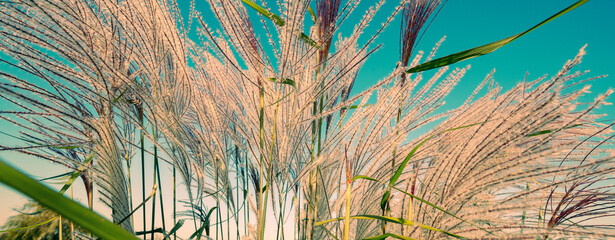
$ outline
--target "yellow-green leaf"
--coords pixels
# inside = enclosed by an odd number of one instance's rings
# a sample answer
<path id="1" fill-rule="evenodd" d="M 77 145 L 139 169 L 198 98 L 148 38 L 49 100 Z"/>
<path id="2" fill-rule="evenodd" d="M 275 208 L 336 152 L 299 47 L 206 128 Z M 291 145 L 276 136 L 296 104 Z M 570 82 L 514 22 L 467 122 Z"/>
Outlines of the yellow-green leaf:
<path id="1" fill-rule="evenodd" d="M 590 0 L 581 0 L 559 12 L 527 30 L 518 34 L 494 42 L 470 49 L 456 53 L 440 58 L 418 65 L 407 70 L 406 73 L 412 73 L 424 71 L 431 69 L 449 65 L 455 63 L 472 58 L 487 54 L 492 52 L 505 45 L 506 45 L 515 40 L 551 21 L 576 8 L 589 1 Z"/>

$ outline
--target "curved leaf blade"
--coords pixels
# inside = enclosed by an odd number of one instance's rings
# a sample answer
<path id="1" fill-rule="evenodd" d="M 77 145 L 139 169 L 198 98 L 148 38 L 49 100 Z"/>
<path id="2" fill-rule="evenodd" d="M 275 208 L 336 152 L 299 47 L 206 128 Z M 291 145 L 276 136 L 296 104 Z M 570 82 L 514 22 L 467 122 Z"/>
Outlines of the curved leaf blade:
<path id="1" fill-rule="evenodd" d="M 352 219 L 375 220 L 379 220 L 387 222 L 400 224 L 410 226 L 417 226 L 424 229 L 438 232 L 460 239 L 465 239 L 465 237 L 429 226 L 419 223 L 414 222 L 406 219 L 385 216 L 373 215 L 355 215 L 350 217 Z M 340 217 L 322 221 L 316 222 L 314 226 L 319 226 L 330 222 L 339 221 L 345 219 L 345 217 Z"/>
<path id="2" fill-rule="evenodd" d="M 93 160 L 93 154 L 89 154 L 83 162 L 81 167 L 74 171 L 71 176 L 58 193 L 63 194 L 74 182 L 80 175 L 81 177 L 82 172 L 86 170 L 86 166 Z"/>
<path id="3" fill-rule="evenodd" d="M 544 20 L 538 24 L 527 30 L 518 34 L 494 42 L 470 49 L 456 53 L 430 61 L 411 68 L 406 71 L 408 73 L 413 73 L 420 72 L 448 65 L 483 55 L 490 53 L 507 44 L 517 39 L 551 21 L 576 8 L 588 2 L 590 0 L 581 0 L 564 9 L 552 16 Z"/>
<path id="4" fill-rule="evenodd" d="M 46 221 L 31 225 L 23 227 L 11 228 L 13 229 L 0 230 L 0 233 L 15 231 L 27 229 L 31 228 L 36 227 L 47 224 L 51 222 L 57 218 L 58 217 L 52 217 L 51 219 L 47 220 Z"/>
<path id="5" fill-rule="evenodd" d="M 283 26 L 285 25 L 285 21 L 281 18 L 275 14 L 262 7 L 250 0 L 242 0 L 242 2 L 249 6 L 260 13 L 261 14 L 272 21 L 277 25 L 279 26 Z"/>
<path id="6" fill-rule="evenodd" d="M 407 240 L 416 240 L 416 239 L 399 235 L 390 233 L 387 233 L 383 234 L 371 237 L 365 238 L 362 239 L 365 240 L 383 240 L 387 238 L 388 237 L 390 237 L 398 239 Z"/>
<path id="7" fill-rule="evenodd" d="M 417 196 L 407 192 L 394 186 L 390 186 L 391 188 L 396 190 L 411 197 L 432 207 L 461 221 L 467 223 L 480 229 L 492 235 L 496 235 L 494 233 L 488 230 L 469 221 L 463 219 L 443 209 L 432 203 Z M 383 182 L 374 178 L 362 175 L 357 175 L 351 180 L 354 181 L 358 179 L 363 179 L 377 182 L 385 185 L 387 184 Z"/>
<path id="8" fill-rule="evenodd" d="M 269 81 L 274 83 L 278 83 L 285 84 L 289 85 L 295 88 L 296 88 L 296 84 L 294 80 L 286 78 L 281 79 L 275 78 L 268 78 Z"/>
<path id="9" fill-rule="evenodd" d="M 260 13 L 262 15 L 269 19 L 277 25 L 281 27 L 285 25 L 286 24 L 284 20 L 280 17 L 273 13 L 262 7 L 250 0 L 242 0 L 242 2 L 249 6 L 253 9 Z M 318 49 L 323 49 L 317 44 L 318 43 L 309 37 L 309 36 L 304 33 L 299 33 L 299 38 L 305 42 L 306 43 Z"/>
<path id="10" fill-rule="evenodd" d="M 24 174 L 8 165 L 0 158 L 0 181 L 10 187 L 30 197 L 44 206 L 45 206 L 87 230 L 103 239 L 130 239 L 139 240 L 135 236 L 130 233 L 119 226 L 112 223 L 106 219 L 84 207 L 78 203 L 66 198 L 60 194 L 30 178 Z"/>

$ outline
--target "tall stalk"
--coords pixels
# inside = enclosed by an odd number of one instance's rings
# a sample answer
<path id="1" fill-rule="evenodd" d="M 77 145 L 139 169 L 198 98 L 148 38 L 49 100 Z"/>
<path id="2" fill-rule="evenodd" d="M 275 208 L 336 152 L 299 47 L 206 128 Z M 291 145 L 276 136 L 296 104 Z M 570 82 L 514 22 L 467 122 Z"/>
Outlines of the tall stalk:
<path id="1" fill-rule="evenodd" d="M 176 226 L 177 224 L 177 210 L 176 205 L 177 201 L 176 186 L 177 182 L 176 177 L 176 168 L 175 163 L 174 161 L 172 171 L 173 191 L 173 226 Z M 177 238 L 177 232 L 176 230 L 173 234 L 173 236 L 174 240 L 178 239 Z"/>
<path id="2" fill-rule="evenodd" d="M 140 146 L 141 168 L 141 176 L 142 196 L 142 202 L 145 202 L 146 197 L 145 188 L 145 154 L 144 133 L 145 129 L 143 112 L 139 110 L 138 115 L 139 119 L 141 128 L 140 129 Z M 144 205 L 142 212 L 143 220 L 143 232 L 147 231 L 146 224 L 146 209 Z M 145 240 L 147 235 L 143 234 L 143 240 Z"/>
<path id="3" fill-rule="evenodd" d="M 153 231 L 155 228 L 155 221 L 156 213 L 155 215 L 156 209 L 156 197 L 154 194 L 152 204 L 152 209 L 151 214 L 152 212 L 151 223 L 151 234 L 150 239 L 154 239 L 154 236 L 155 232 Z M 156 186 L 156 184 L 160 185 L 157 181 L 157 176 L 158 172 L 155 170 L 158 169 L 158 163 L 157 148 L 158 147 L 154 146 L 154 159 L 153 176 L 152 181 L 153 179 L 154 186 Z"/>
<path id="4" fill-rule="evenodd" d="M 262 85 L 262 81 L 259 79 L 259 128 L 259 177 L 259 185 L 261 188 L 264 181 L 264 172 L 263 168 L 264 164 L 263 160 L 264 148 L 264 90 Z M 259 210 L 258 208 L 257 217 L 258 217 L 257 230 L 259 235 L 257 240 L 263 240 L 264 234 L 264 225 L 266 210 L 262 208 L 265 203 L 263 199 L 263 193 L 263 189 L 257 188 L 255 190 L 257 194 L 258 204 Z M 266 197 L 265 193 L 264 197 Z"/>

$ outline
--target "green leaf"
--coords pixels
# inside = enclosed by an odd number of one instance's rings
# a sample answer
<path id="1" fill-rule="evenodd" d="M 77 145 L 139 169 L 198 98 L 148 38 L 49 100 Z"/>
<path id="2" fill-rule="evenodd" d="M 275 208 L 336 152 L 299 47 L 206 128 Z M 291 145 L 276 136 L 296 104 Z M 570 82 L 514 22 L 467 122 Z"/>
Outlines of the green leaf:
<path id="1" fill-rule="evenodd" d="M 0 181 L 10 187 L 22 193 L 71 221 L 103 239 L 115 240 L 116 239 L 131 239 L 138 240 L 135 236 L 123 229 L 119 226 L 112 223 L 106 219 L 84 207 L 80 204 L 66 198 L 60 194 L 49 188 L 28 177 L 24 174 L 6 164 L 4 160 L 0 159 Z"/>
<path id="2" fill-rule="evenodd" d="M 12 135 L 2 131 L 0 131 L 0 135 L 1 134 L 18 139 L 32 144 L 40 146 L 44 146 L 45 145 L 25 138 Z M 46 147 L 58 149 L 69 149 L 67 150 L 79 148 L 81 146 L 70 146 L 72 145 L 66 146 L 52 146 L 46 145 Z"/>
<path id="3" fill-rule="evenodd" d="M 342 110 L 355 109 L 362 107 L 366 107 L 374 105 L 372 104 L 367 104 L 363 105 L 355 105 L 345 106 L 341 108 Z"/>
<path id="4" fill-rule="evenodd" d="M 539 131 L 526 135 L 526 137 L 531 137 L 545 134 L 552 133 L 550 132 L 561 130 L 559 129 L 552 129 L 550 130 L 545 130 Z M 582 124 L 576 124 L 574 125 L 562 128 L 563 129 L 568 129 L 584 125 Z"/>
<path id="5" fill-rule="evenodd" d="M 310 14 L 314 23 L 316 22 L 316 18 L 317 19 L 315 14 L 312 8 L 310 7 L 312 6 L 308 6 L 308 11 Z"/>
<path id="6" fill-rule="evenodd" d="M 120 93 L 121 94 L 117 96 L 113 101 L 113 103 L 117 103 L 122 96 L 127 92 L 128 88 L 125 89 L 125 90 Z"/>
<path id="7" fill-rule="evenodd" d="M 31 228 L 40 226 L 46 224 L 50 223 L 51 222 L 57 218 L 58 217 L 54 217 L 50 219 L 49 220 L 32 225 L 23 227 L 12 228 L 12 229 L 1 230 L 0 233 L 8 232 L 13 231 L 22 230 Z"/>
<path id="8" fill-rule="evenodd" d="M 322 49 L 318 44 L 317 42 L 312 39 L 307 35 L 305 33 L 301 33 L 299 36 L 303 41 L 311 46 L 320 50 L 322 50 Z"/>
<path id="9" fill-rule="evenodd" d="M 205 224 L 204 224 L 188 238 L 191 240 L 192 239 L 200 239 L 203 231 L 205 228 Z"/>
<path id="10" fill-rule="evenodd" d="M 296 84 L 294 80 L 286 78 L 282 79 L 274 78 L 268 78 L 269 81 L 276 83 L 280 83 L 289 85 L 295 88 L 296 88 Z"/>
<path id="11" fill-rule="evenodd" d="M 119 221 L 118 220 L 117 224 L 121 224 L 122 223 L 126 220 L 140 208 L 144 206 L 147 201 L 148 201 L 155 195 L 157 187 L 157 184 L 154 184 L 152 188 L 152 192 L 151 193 L 145 200 L 132 210 L 129 214 Z"/>
<path id="12" fill-rule="evenodd" d="M 581 0 L 550 17 L 529 29 L 518 34 L 505 38 L 501 40 L 477 47 L 456 53 L 440 58 L 421 64 L 411 68 L 406 71 L 408 73 L 422 72 L 423 71 L 448 65 L 472 58 L 490 53 L 507 44 L 519 38 L 545 24 L 580 6 L 589 1 L 590 0 Z"/>
<path id="13" fill-rule="evenodd" d="M 283 26 L 285 25 L 285 21 L 281 18 L 275 14 L 262 7 L 250 0 L 242 0 L 242 2 L 249 6 L 279 26 Z M 307 35 L 303 33 L 300 33 L 299 36 L 303 41 L 314 47 L 318 49 L 322 49 L 318 44 Z"/>
<path id="14" fill-rule="evenodd" d="M 469 221 L 463 219 L 441 208 L 436 205 L 417 196 L 407 192 L 394 186 L 389 186 L 392 188 L 415 199 L 428 205 L 438 210 L 459 220 L 469 224 L 478 228 L 492 235 L 495 235 L 490 231 Z M 362 175 L 357 175 L 351 180 L 354 181 L 358 179 L 363 179 L 377 182 L 385 185 L 387 184 L 383 182 L 374 178 Z"/>
<path id="15" fill-rule="evenodd" d="M 416 239 L 399 235 L 390 233 L 387 233 L 383 234 L 371 237 L 365 238 L 362 239 L 365 240 L 383 240 L 387 238 L 388 237 L 390 237 L 398 239 L 407 240 L 416 240 Z"/>
<path id="16" fill-rule="evenodd" d="M 184 222 L 184 220 L 179 220 L 176 224 L 170 231 L 167 235 L 169 236 L 172 235 L 183 226 Z"/>
<path id="17" fill-rule="evenodd" d="M 387 189 L 382 198 L 380 204 L 381 207 L 385 207 L 390 195 L 390 188 L 394 186 L 404 170 L 407 164 L 414 154 L 419 148 L 421 146 L 426 142 L 432 138 L 440 134 L 447 132 L 461 129 L 485 123 L 480 121 L 480 123 L 476 123 L 449 129 L 439 132 L 430 136 L 421 142 L 411 150 L 409 154 L 407 155 L 391 178 L 388 185 L 389 189 Z"/>
<path id="18" fill-rule="evenodd" d="M 279 26 L 283 26 L 285 25 L 285 21 L 281 18 L 275 14 L 272 13 L 264 8 L 253 2 L 249 0 L 242 0 L 244 3 L 260 13 L 261 14 L 272 21 L 277 25 Z"/>
<path id="19" fill-rule="evenodd" d="M 56 147 L 52 147 L 52 148 L 61 149 L 67 149 L 67 150 L 79 148 L 81 146 L 60 146 Z"/>
<path id="20" fill-rule="evenodd" d="M 144 235 L 154 233 L 163 233 L 164 235 L 164 230 L 161 228 L 156 228 L 156 229 L 144 231 L 139 231 L 135 233 L 135 235 L 140 236 L 140 235 Z"/>
<path id="21" fill-rule="evenodd" d="M 458 235 L 429 226 L 411 221 L 405 219 L 385 216 L 373 215 L 355 215 L 350 217 L 352 219 L 376 220 L 379 220 L 387 222 L 400 224 L 410 226 L 417 226 L 424 229 L 438 232 L 460 239 L 465 239 L 465 237 Z M 319 226 L 330 222 L 339 221 L 345 219 L 345 217 L 341 217 L 322 221 L 316 222 L 314 226 Z"/>
<path id="22" fill-rule="evenodd" d="M 68 173 L 65 173 L 53 176 L 40 179 L 37 181 L 44 181 L 54 179 L 63 179 L 68 176 L 72 174 L 70 172 L 66 172 Z"/>
<path id="23" fill-rule="evenodd" d="M 82 172 L 86 170 L 86 166 L 91 162 L 93 158 L 93 154 L 89 154 L 91 155 L 88 155 L 79 168 L 73 172 L 70 178 L 64 185 L 59 192 L 61 194 L 63 194 L 74 182 L 81 174 Z"/>
<path id="24" fill-rule="evenodd" d="M 410 152 L 405 158 L 398 168 L 397 170 L 391 178 L 389 184 L 389 186 L 394 186 L 401 175 L 406 166 L 408 162 L 412 157 L 415 152 L 426 142 L 432 138 L 443 133 L 445 133 L 451 131 L 457 130 L 474 126 L 485 123 L 486 122 L 479 122 L 481 123 L 476 123 L 449 129 L 439 132 L 430 136 L 426 139 L 422 141 L 410 151 Z"/>

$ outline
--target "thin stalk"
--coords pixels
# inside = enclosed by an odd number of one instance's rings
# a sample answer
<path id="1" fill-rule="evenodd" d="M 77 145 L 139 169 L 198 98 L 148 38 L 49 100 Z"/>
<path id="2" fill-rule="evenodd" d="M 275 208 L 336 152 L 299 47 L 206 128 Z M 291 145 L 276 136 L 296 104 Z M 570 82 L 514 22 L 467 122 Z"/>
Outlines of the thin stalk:
<path id="1" fill-rule="evenodd" d="M 72 221 L 70 223 L 70 230 L 71 236 L 71 240 L 74 240 L 74 225 Z M 70 191 L 70 195 L 72 201 L 73 199 L 73 189 L 71 184 L 71 187 L 69 189 Z"/>
<path id="2" fill-rule="evenodd" d="M 144 129 L 142 128 L 140 132 L 140 143 L 141 163 L 141 167 L 142 195 L 142 201 L 145 201 L 146 196 L 145 189 L 145 157 L 144 136 L 144 132 L 143 134 Z M 147 231 L 146 226 L 146 208 L 144 207 L 142 212 L 143 214 L 143 231 Z M 144 125 L 144 121 L 143 116 L 141 113 L 139 117 L 140 117 L 141 127 L 145 126 Z M 143 234 L 143 240 L 145 240 L 147 235 Z"/>
<path id="3" fill-rule="evenodd" d="M 130 169 L 130 160 L 128 156 L 126 156 L 127 172 L 128 189 L 129 199 L 130 199 L 129 204 L 129 208 L 132 209 L 133 209 L 133 201 L 132 203 L 133 198 L 132 189 Z M 132 214 L 130 218 L 131 226 L 134 230 L 134 218 Z"/>
<path id="4" fill-rule="evenodd" d="M 227 239 L 231 239 L 231 218 L 229 213 L 231 208 L 228 206 L 230 202 L 229 199 L 228 195 L 227 196 L 226 201 L 227 205 L 226 212 L 226 233 Z M 233 194 L 233 190 L 231 189 L 232 190 L 227 193 L 231 195 Z"/>
<path id="5" fill-rule="evenodd" d="M 351 192 L 352 184 L 351 182 L 347 184 L 346 195 L 345 217 L 344 224 L 343 240 L 348 240 L 349 236 L 350 228 L 350 204 Z"/>
<path id="6" fill-rule="evenodd" d="M 154 146 L 155 155 L 156 167 L 157 176 L 159 192 L 160 209 L 161 209 L 162 228 L 165 233 L 166 232 L 165 215 L 163 198 L 161 185 L 162 185 L 161 179 L 160 168 L 158 163 L 157 150 L 156 146 Z"/>
<path id="7" fill-rule="evenodd" d="M 156 170 L 158 167 L 157 149 L 155 145 L 154 148 L 154 166 L 153 177 L 154 185 L 158 184 L 157 183 L 157 174 Z M 156 204 L 155 197 L 154 195 L 154 199 L 152 202 L 152 211 L 151 228 L 152 230 L 155 229 L 155 216 Z M 150 239 L 154 239 L 154 231 L 152 231 L 150 237 Z"/>
<path id="8" fill-rule="evenodd" d="M 219 235 L 223 230 L 222 231 L 221 209 L 220 204 L 219 191 L 216 191 L 216 203 L 217 207 L 216 212 L 216 224 L 215 228 L 216 232 L 216 239 L 219 239 Z M 215 183 L 218 189 L 219 183 L 218 173 L 217 169 L 214 169 L 215 179 Z M 215 161 L 219 161 L 220 160 L 216 158 Z M 220 232 L 218 228 L 218 227 L 220 226 Z M 223 238 L 223 233 L 222 235 L 222 240 Z"/>
<path id="9" fill-rule="evenodd" d="M 259 143 L 260 150 L 259 159 L 259 186 L 261 186 L 264 181 L 263 176 L 264 172 L 263 167 L 264 163 L 263 162 L 264 140 L 264 90 L 261 82 L 259 80 L 259 104 L 260 102 L 259 111 L 259 123 L 260 127 L 259 138 L 260 142 Z M 264 229 L 263 221 L 264 223 L 264 215 L 262 207 L 263 205 L 263 196 L 262 189 L 255 189 L 256 193 L 257 193 L 258 205 L 259 208 L 257 214 L 258 220 L 257 227 L 259 234 L 259 240 L 263 239 L 264 232 L 263 227 Z"/>
<path id="10" fill-rule="evenodd" d="M 62 220 L 62 216 L 60 214 L 58 218 L 59 222 L 58 226 L 59 230 L 59 239 L 62 240 L 63 238 Z"/>
<path id="11" fill-rule="evenodd" d="M 93 212 L 93 182 L 90 181 L 88 185 L 90 190 L 88 194 L 88 202 L 89 210 Z M 91 239 L 93 235 L 91 232 L 87 234 Z M 93 160 L 89 163 L 92 164 Z"/>
<path id="12" fill-rule="evenodd" d="M 240 206 L 239 198 L 240 194 L 239 181 L 240 169 L 239 162 L 240 160 L 238 148 L 237 144 L 235 143 L 234 147 L 235 153 L 236 177 L 236 200 L 236 211 L 235 215 L 236 231 L 236 238 L 240 240 L 239 220 L 240 210 L 239 206 Z M 230 240 L 230 235 L 229 238 Z"/>
<path id="13" fill-rule="evenodd" d="M 353 180 L 352 175 L 352 163 L 349 159 L 348 161 L 347 146 L 345 149 L 344 157 L 345 155 L 346 175 L 346 183 L 347 187 L 346 192 L 346 199 L 345 214 L 344 223 L 343 240 L 348 240 L 350 231 L 350 211 L 352 183 Z"/>
<path id="14" fill-rule="evenodd" d="M 173 183 L 173 226 L 176 226 L 177 222 L 176 213 L 176 190 L 176 167 L 174 162 L 173 167 L 173 173 L 172 177 Z M 177 232 L 176 230 L 173 234 L 174 240 L 178 239 L 177 238 Z"/>
<path id="15" fill-rule="evenodd" d="M 244 191 L 243 195 L 244 213 L 244 235 L 248 235 L 247 229 L 247 225 L 250 221 L 250 212 L 247 203 L 247 197 L 249 189 L 247 172 L 248 174 L 248 161 L 247 152 L 244 158 L 244 163 L 243 178 Z"/>
<path id="16" fill-rule="evenodd" d="M 297 198 L 296 205 L 294 206 L 296 210 L 295 212 L 296 218 L 296 229 L 295 231 L 297 239 L 301 238 L 300 237 L 300 230 L 302 219 L 301 221 L 300 214 L 301 195 L 301 193 L 296 186 Z"/>
<path id="17" fill-rule="evenodd" d="M 314 171 L 310 170 L 309 178 L 308 195 L 306 199 L 306 203 L 308 204 L 307 209 L 307 224 L 305 232 L 308 240 L 311 240 L 311 236 L 312 228 L 314 222 L 313 218 L 313 214 L 314 210 L 313 209 L 312 204 L 314 197 Z M 311 162 L 314 162 L 315 158 L 314 154 L 316 134 L 316 119 L 312 123 L 312 136 L 311 151 Z M 317 106 L 315 101 L 313 104 L 313 115 L 316 115 Z"/>
<path id="18" fill-rule="evenodd" d="M 259 224 L 261 227 L 259 230 L 259 239 L 264 239 L 264 226 L 266 219 L 266 212 L 267 208 L 268 198 L 267 194 L 270 189 L 272 184 L 272 180 L 271 178 L 273 174 L 273 152 L 275 141 L 277 121 L 277 117 L 279 106 L 279 101 L 276 105 L 274 112 L 274 117 L 272 133 L 272 140 L 270 149 L 269 160 L 268 172 L 267 179 L 263 196 L 264 197 L 263 202 L 262 209 L 263 213 L 259 220 Z M 281 94 L 281 87 L 278 90 L 277 98 L 279 98 Z M 273 195 L 272 200 L 273 202 Z M 262 178 L 262 173 L 261 176 Z"/>

